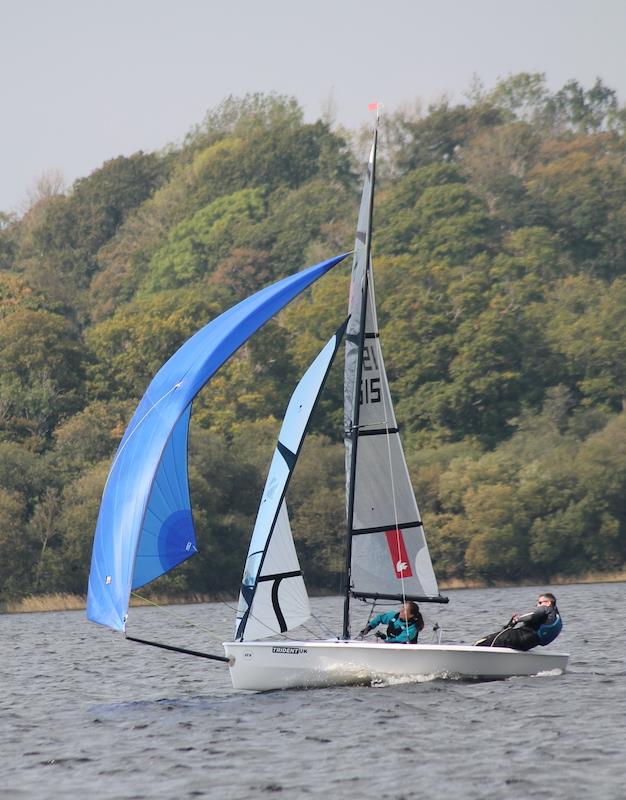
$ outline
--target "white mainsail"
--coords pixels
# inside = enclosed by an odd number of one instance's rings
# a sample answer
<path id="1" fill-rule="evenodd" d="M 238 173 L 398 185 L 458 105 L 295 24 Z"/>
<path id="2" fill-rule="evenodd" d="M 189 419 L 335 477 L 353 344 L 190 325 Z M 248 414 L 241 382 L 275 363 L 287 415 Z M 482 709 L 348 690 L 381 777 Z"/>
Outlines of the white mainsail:
<path id="1" fill-rule="evenodd" d="M 414 597 L 433 599 L 438 598 L 438 588 L 400 439 L 382 355 L 377 319 L 370 252 L 377 135 L 375 135 L 365 178 L 356 236 L 349 305 L 350 320 L 346 337 L 346 357 L 344 381 L 344 412 L 346 450 L 348 553 L 348 595 L 374 598 L 381 596 L 397 598 Z M 344 636 L 349 631 L 348 611 L 344 615 Z"/>
<path id="2" fill-rule="evenodd" d="M 377 594 L 408 595 L 431 597 L 438 595 L 438 589 L 398 430 L 385 370 L 376 317 L 373 278 L 371 271 L 368 277 L 368 298 L 364 336 L 357 449 L 354 476 L 354 500 L 352 520 L 352 592 L 372 597 Z"/>

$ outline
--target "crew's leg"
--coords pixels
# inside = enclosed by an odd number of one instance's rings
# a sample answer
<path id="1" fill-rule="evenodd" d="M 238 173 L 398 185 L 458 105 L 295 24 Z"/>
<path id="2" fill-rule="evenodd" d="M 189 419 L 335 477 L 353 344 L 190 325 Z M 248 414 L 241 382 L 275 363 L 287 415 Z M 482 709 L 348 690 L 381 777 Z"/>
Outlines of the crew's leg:
<path id="1" fill-rule="evenodd" d="M 522 627 L 523 628 L 512 628 L 506 629 L 498 633 L 493 639 L 490 646 L 495 647 L 506 647 L 521 651 L 527 651 L 538 645 L 538 638 L 535 632 L 530 629 Z"/>
<path id="2" fill-rule="evenodd" d="M 487 635 L 474 643 L 474 646 L 488 647 L 492 646 L 492 643 L 495 637 L 498 636 L 498 632 Z"/>

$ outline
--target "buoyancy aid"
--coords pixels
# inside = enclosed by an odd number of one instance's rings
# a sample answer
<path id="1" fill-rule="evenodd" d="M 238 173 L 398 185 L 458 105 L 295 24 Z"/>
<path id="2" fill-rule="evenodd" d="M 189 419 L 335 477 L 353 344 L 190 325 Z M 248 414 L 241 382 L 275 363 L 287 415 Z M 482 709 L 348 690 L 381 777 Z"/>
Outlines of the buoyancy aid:
<path id="1" fill-rule="evenodd" d="M 551 623 L 544 623 L 540 625 L 536 631 L 539 641 L 539 645 L 544 646 L 552 642 L 561 632 L 563 625 L 561 618 L 557 611 L 555 618 Z"/>
<path id="2" fill-rule="evenodd" d="M 399 612 L 397 612 L 389 623 L 386 631 L 387 641 L 390 637 L 395 638 L 408 628 L 408 643 L 412 644 L 416 644 L 418 640 L 418 633 L 419 633 L 416 620 L 412 619 L 406 621 L 399 619 Z"/>

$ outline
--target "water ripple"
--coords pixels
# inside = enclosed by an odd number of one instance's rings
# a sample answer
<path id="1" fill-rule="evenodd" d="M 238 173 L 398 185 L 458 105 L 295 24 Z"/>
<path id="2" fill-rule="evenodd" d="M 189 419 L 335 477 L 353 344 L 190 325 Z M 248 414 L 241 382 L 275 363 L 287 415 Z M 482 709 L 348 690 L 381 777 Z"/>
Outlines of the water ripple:
<path id="1" fill-rule="evenodd" d="M 3 691 L 0 697 L 1 796 L 17 800 L 52 800 L 87 796 L 105 800 L 143 800 L 214 797 L 346 798 L 400 800 L 448 797 L 481 800 L 487 795 L 500 800 L 566 799 L 590 796 L 610 800 L 622 798 L 623 753 L 626 747 L 622 708 L 626 679 L 621 647 L 625 632 L 621 613 L 626 597 L 626 585 L 562 586 L 557 593 L 566 624 L 557 648 L 573 653 L 569 672 L 491 682 L 470 682 L 427 676 L 379 680 L 368 686 L 252 694 L 232 691 L 227 669 L 200 660 L 136 647 L 109 631 L 86 623 L 81 612 L 0 616 L 3 641 L 15 643 L 5 648 L 1 673 Z M 532 603 L 538 589 L 451 591 L 451 605 L 426 611 L 427 623 L 440 622 L 446 641 L 471 641 Z M 185 608 L 185 616 L 229 637 L 232 612 L 217 603 Z M 162 611 L 133 608 L 132 621 L 149 638 L 174 639 L 169 618 L 156 633 Z M 201 650 L 218 646 L 197 629 L 186 626 L 174 634 L 183 646 Z M 315 613 L 331 626 L 340 616 L 339 598 L 314 600 Z M 598 619 L 606 621 L 599 632 Z"/>

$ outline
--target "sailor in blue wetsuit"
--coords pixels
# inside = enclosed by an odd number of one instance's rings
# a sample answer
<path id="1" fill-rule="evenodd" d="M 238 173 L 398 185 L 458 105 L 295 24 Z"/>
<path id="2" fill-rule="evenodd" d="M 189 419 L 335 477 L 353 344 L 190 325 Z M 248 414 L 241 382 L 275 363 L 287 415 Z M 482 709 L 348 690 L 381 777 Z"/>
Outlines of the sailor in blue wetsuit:
<path id="1" fill-rule="evenodd" d="M 418 635 L 425 625 L 417 603 L 409 601 L 402 605 L 398 612 L 389 612 L 378 615 L 372 619 L 360 633 L 362 637 L 382 623 L 387 625 L 386 633 L 376 632 L 376 636 L 387 643 L 406 643 L 413 644 L 417 643 Z"/>
<path id="2" fill-rule="evenodd" d="M 527 651 L 539 645 L 547 645 L 558 636 L 562 629 L 562 620 L 556 604 L 556 597 L 551 593 L 543 593 L 538 599 L 537 607 L 532 611 L 523 615 L 514 614 L 511 619 L 504 628 L 475 642 L 475 646 L 492 647 L 507 647 L 523 651 Z"/>

